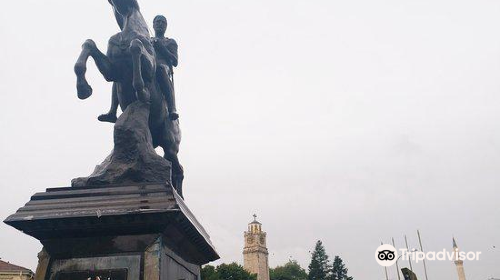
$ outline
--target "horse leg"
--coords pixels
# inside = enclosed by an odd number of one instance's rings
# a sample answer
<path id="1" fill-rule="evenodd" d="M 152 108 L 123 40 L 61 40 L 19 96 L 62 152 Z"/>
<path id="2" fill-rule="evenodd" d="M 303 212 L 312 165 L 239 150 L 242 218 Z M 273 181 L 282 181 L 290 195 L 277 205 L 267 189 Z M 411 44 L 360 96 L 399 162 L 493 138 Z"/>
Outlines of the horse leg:
<path id="1" fill-rule="evenodd" d="M 86 79 L 85 74 L 87 69 L 86 67 L 88 59 L 91 56 L 94 60 L 99 70 L 107 81 L 113 81 L 116 73 L 112 69 L 112 64 L 110 59 L 98 49 L 94 41 L 89 39 L 82 45 L 82 50 L 80 54 L 74 67 L 75 74 L 77 75 L 77 85 L 78 97 L 81 99 L 85 99 L 89 97 L 92 93 L 92 89 L 88 83 Z"/>
<path id="2" fill-rule="evenodd" d="M 146 103 L 150 103 L 150 94 L 148 90 L 145 86 L 144 80 L 142 74 L 142 57 L 146 55 L 146 51 L 142 42 L 138 39 L 131 40 L 130 49 L 132 55 L 133 67 L 133 79 L 132 83 L 134 88 L 136 92 L 137 99 L 142 102 Z"/>
<path id="3" fill-rule="evenodd" d="M 82 50 L 80 54 L 74 67 L 74 71 L 77 77 L 77 88 L 78 98 L 85 99 L 92 95 L 92 88 L 88 83 L 85 76 L 86 71 L 86 67 L 87 61 L 90 55 L 91 51 L 87 45 L 87 40 L 82 46 Z"/>
<path id="4" fill-rule="evenodd" d="M 182 185 L 184 177 L 184 172 L 183 168 L 178 159 L 177 153 L 173 150 L 168 148 L 163 148 L 164 150 L 164 158 L 171 162 L 172 166 L 172 182 L 173 186 L 178 193 L 182 198 L 184 198 L 183 196 Z"/>
<path id="5" fill-rule="evenodd" d="M 107 56 L 107 55 L 100 51 L 96 44 L 91 40 L 88 40 L 88 44 L 91 51 L 90 55 L 93 58 L 98 69 L 105 79 L 105 80 L 109 82 L 113 82 L 117 81 L 117 78 L 119 75 L 113 65 L 110 57 Z"/>

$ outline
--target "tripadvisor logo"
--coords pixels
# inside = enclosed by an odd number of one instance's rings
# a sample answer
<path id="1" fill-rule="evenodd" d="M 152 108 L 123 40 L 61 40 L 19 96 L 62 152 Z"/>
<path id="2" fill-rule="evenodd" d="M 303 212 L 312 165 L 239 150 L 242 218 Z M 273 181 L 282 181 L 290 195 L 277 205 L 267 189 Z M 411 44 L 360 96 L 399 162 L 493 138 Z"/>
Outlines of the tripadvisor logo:
<path id="1" fill-rule="evenodd" d="M 387 244 L 383 244 L 376 249 L 375 254 L 375 258 L 378 264 L 385 267 L 390 266 L 391 266 L 396 263 L 397 260 L 399 259 L 397 251 L 392 245 Z"/>
<path id="2" fill-rule="evenodd" d="M 391 245 L 387 244 L 383 244 L 376 249 L 375 254 L 375 258 L 378 264 L 385 267 L 391 266 L 395 264 L 399 259 L 405 260 L 413 260 L 417 263 L 424 260 L 433 261 L 460 261 L 467 260 L 471 261 L 475 260 L 479 260 L 481 252 L 462 252 L 457 250 L 451 251 L 442 250 L 437 252 L 433 251 L 424 252 L 418 251 L 415 249 L 409 251 L 405 248 L 397 250 L 396 248 Z"/>

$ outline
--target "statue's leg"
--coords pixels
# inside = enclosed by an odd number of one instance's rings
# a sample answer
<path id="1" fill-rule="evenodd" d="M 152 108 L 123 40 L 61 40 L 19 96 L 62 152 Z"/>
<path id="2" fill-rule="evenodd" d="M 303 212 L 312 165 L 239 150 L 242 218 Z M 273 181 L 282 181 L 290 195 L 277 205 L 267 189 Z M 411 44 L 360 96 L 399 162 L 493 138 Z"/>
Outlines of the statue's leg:
<path id="1" fill-rule="evenodd" d="M 173 85 L 168 74 L 168 69 L 166 65 L 160 65 L 162 66 L 158 66 L 160 70 L 156 72 L 160 75 L 159 79 L 161 88 L 164 94 L 166 100 L 169 113 L 169 117 L 171 120 L 175 120 L 179 118 L 179 116 L 176 109 L 175 98 L 175 94 Z"/>
<path id="2" fill-rule="evenodd" d="M 179 115 L 176 108 L 175 94 L 175 90 L 173 85 L 170 79 L 168 79 L 168 83 L 170 88 L 169 94 L 167 97 L 167 103 L 169 106 L 169 117 L 171 120 L 175 120 L 179 118 Z"/>
<path id="3" fill-rule="evenodd" d="M 105 114 L 98 116 L 98 120 L 104 122 L 106 122 L 115 123 L 117 119 L 117 111 L 119 104 L 117 93 L 116 83 L 113 83 L 112 91 L 112 95 L 111 106 L 109 112 Z"/>
<path id="4" fill-rule="evenodd" d="M 132 83 L 134 88 L 136 91 L 137 99 L 142 102 L 146 103 L 150 103 L 150 94 L 145 86 L 144 80 L 142 74 L 143 65 L 142 64 L 142 58 L 146 53 L 143 43 L 139 39 L 134 39 L 130 45 L 130 50 L 132 54 L 133 68 L 133 79 Z"/>

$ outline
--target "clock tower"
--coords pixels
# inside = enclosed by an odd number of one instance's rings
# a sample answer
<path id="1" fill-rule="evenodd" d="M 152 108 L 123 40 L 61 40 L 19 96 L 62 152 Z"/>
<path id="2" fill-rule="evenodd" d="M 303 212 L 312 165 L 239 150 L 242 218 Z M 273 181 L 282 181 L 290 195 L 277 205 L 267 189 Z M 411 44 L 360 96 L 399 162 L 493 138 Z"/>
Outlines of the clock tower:
<path id="1" fill-rule="evenodd" d="M 253 215 L 254 219 L 252 222 L 248 224 L 248 230 L 244 234 L 245 240 L 245 244 L 243 252 L 244 260 L 244 269 L 253 274 L 257 274 L 257 280 L 269 280 L 268 250 L 266 244 L 266 233 L 262 231 L 262 225 L 256 219 L 257 215 Z"/>

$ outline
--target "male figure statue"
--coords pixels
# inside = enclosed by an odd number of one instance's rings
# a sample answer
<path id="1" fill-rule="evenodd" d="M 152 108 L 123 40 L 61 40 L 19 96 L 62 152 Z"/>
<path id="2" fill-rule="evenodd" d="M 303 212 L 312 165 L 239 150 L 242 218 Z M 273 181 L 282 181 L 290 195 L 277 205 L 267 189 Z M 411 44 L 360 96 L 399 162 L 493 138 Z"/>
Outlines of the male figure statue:
<path id="1" fill-rule="evenodd" d="M 154 18 L 153 25 L 155 32 L 155 37 L 151 38 L 151 40 L 156 52 L 157 66 L 156 74 L 161 90 L 164 94 L 166 101 L 170 119 L 175 120 L 179 118 L 176 108 L 175 99 L 175 94 L 173 80 L 173 67 L 177 67 L 178 63 L 178 46 L 175 40 L 170 38 L 166 38 L 165 34 L 167 27 L 167 21 L 165 17 L 161 15 L 159 15 Z M 100 115 L 98 118 L 99 121 L 115 123 L 117 119 L 117 109 L 119 104 L 116 92 L 115 86 L 113 86 L 111 107 L 108 113 Z"/>
<path id="2" fill-rule="evenodd" d="M 151 39 L 156 52 L 157 62 L 157 70 L 156 72 L 158 81 L 165 95 L 169 113 L 169 118 L 174 120 L 179 118 L 176 108 L 175 97 L 175 93 L 173 81 L 173 67 L 177 67 L 178 63 L 178 46 L 175 40 L 170 38 L 166 38 L 165 34 L 167 27 L 167 20 L 163 15 L 159 15 L 154 18 L 153 25 L 155 32 L 155 36 Z"/>

